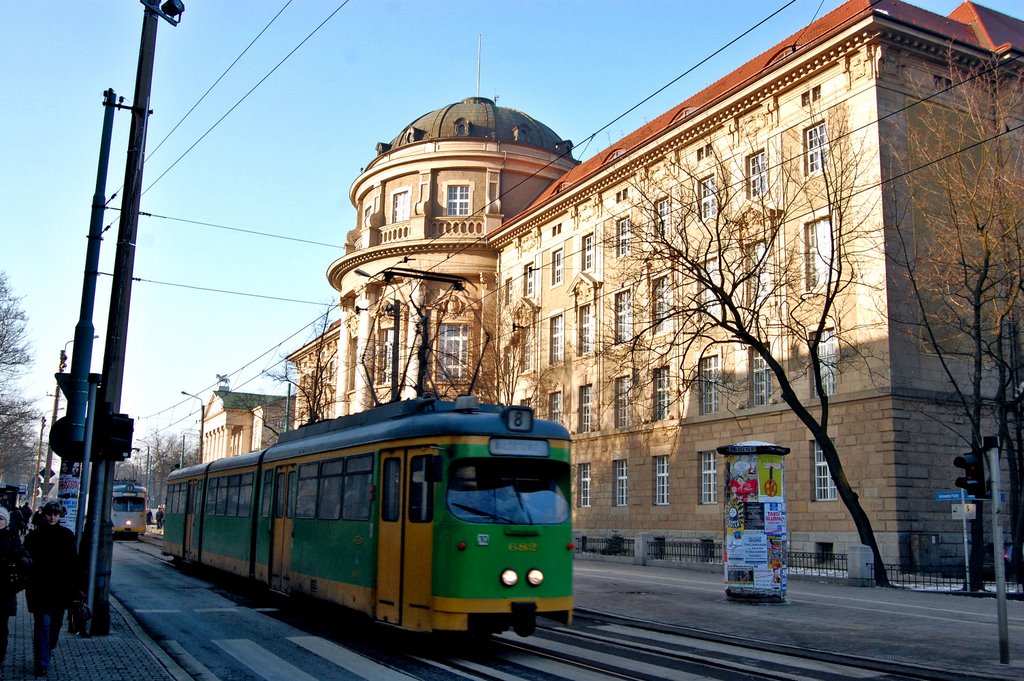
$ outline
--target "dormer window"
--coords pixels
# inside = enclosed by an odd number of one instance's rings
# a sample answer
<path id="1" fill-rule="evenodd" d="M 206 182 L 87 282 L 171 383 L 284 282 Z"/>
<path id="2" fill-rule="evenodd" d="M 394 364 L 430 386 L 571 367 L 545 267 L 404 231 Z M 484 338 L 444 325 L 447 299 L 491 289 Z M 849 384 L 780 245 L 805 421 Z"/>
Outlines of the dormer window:
<path id="1" fill-rule="evenodd" d="M 455 135 L 461 137 L 469 135 L 470 125 L 465 119 L 461 118 L 455 121 Z"/>
<path id="2" fill-rule="evenodd" d="M 512 131 L 514 140 L 518 142 L 529 142 L 530 136 L 530 131 L 529 126 L 524 125 L 514 126 Z"/>

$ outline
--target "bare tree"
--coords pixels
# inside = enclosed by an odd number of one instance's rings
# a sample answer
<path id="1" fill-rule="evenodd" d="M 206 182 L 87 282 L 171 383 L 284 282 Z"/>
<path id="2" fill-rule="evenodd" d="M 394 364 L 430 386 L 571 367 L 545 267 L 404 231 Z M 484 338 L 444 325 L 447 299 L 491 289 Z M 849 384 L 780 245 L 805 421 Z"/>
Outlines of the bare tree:
<path id="1" fill-rule="evenodd" d="M 1009 470 L 1011 532 L 1015 547 L 1024 539 L 1024 508 L 1021 503 L 1024 442 L 1022 438 L 1022 402 L 1024 398 L 1024 358 L 1020 336 L 1024 256 L 1024 160 L 1021 153 L 1024 94 L 1020 70 L 996 58 L 967 67 L 949 55 L 946 77 L 929 74 L 916 87 L 922 101 L 908 110 L 903 121 L 905 146 L 893 148 L 894 173 L 901 181 L 900 205 L 894 206 L 899 247 L 893 258 L 907 280 L 911 304 L 900 319 L 938 364 L 951 389 L 950 405 L 967 418 L 968 432 L 940 423 L 969 448 L 980 448 L 985 433 L 997 428 Z M 970 588 L 981 589 L 984 540 L 984 504 L 979 503 L 972 529 L 970 560 Z M 1015 551 L 1014 566 L 1020 575 L 1020 551 Z"/>
<path id="2" fill-rule="evenodd" d="M 698 411 L 722 411 L 768 395 L 778 395 L 809 431 L 822 452 L 838 494 L 850 514 L 861 542 L 873 552 L 876 583 L 889 584 L 872 526 L 831 435 L 831 400 L 841 375 L 866 381 L 886 372 L 867 339 L 885 323 L 883 319 L 857 313 L 857 300 L 881 298 L 883 284 L 868 277 L 884 259 L 872 192 L 862 191 L 876 182 L 868 171 L 877 160 L 864 132 L 851 133 L 847 108 L 840 105 L 812 115 L 813 127 L 784 134 L 778 143 L 759 141 L 757 120 L 739 134 L 747 148 L 734 144 L 725 158 L 710 136 L 697 158 L 675 152 L 656 168 L 638 169 L 630 189 L 640 197 L 607 223 L 605 250 L 619 258 L 604 287 L 614 299 L 602 352 L 604 361 L 632 368 L 629 389 L 635 391 L 653 375 L 645 369 L 675 362 L 683 369 L 677 400 L 692 396 Z M 751 372 L 742 376 L 721 359 L 735 356 L 736 345 L 746 350 Z M 760 396 L 751 378 L 757 372 L 762 380 Z M 649 314 L 635 315 L 632 310 L 649 310 Z"/>
<path id="3" fill-rule="evenodd" d="M 21 300 L 10 287 L 6 273 L 0 271 L 0 479 L 9 484 L 19 480 L 28 483 L 34 475 L 37 429 L 39 414 L 28 401 L 21 397 L 18 382 L 32 362 L 27 333 L 28 318 L 21 305 Z"/>
<path id="4" fill-rule="evenodd" d="M 339 322 L 331 322 L 329 309 L 317 323 L 310 339 L 304 347 L 289 356 L 294 358 L 294 363 L 286 359 L 278 370 L 268 372 L 268 376 L 277 381 L 292 386 L 295 397 L 295 411 L 292 420 L 299 425 L 307 425 L 329 418 L 335 403 L 335 381 L 338 358 L 338 332 Z"/>

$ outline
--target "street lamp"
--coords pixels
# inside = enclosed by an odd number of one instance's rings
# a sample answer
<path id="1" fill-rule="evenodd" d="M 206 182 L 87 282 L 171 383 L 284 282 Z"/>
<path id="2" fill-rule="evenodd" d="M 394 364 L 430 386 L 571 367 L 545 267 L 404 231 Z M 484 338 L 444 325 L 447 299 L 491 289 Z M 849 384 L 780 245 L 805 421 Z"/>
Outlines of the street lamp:
<path id="1" fill-rule="evenodd" d="M 204 460 L 203 453 L 203 449 L 205 413 L 205 402 L 197 396 L 189 393 L 185 391 L 181 391 L 181 394 L 196 399 L 200 402 L 200 426 L 199 449 L 199 460 L 201 464 Z"/>

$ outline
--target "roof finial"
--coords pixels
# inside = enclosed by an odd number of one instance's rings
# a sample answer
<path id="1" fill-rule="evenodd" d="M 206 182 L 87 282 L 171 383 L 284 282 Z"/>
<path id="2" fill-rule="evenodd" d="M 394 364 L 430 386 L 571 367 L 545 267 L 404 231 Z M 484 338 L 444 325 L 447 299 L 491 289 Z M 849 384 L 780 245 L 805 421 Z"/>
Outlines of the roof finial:
<path id="1" fill-rule="evenodd" d="M 481 64 L 482 42 L 482 34 L 478 34 L 478 51 L 477 68 L 476 91 L 476 96 L 479 97 L 480 95 L 480 80 Z"/>

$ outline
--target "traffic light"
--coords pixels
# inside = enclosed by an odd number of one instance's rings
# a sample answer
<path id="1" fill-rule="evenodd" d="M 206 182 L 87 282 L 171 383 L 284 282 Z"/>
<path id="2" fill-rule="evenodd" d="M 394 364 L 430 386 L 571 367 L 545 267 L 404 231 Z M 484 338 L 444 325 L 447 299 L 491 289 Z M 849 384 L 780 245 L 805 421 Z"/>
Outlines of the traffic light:
<path id="1" fill-rule="evenodd" d="M 97 435 L 94 441 L 99 450 L 98 458 L 105 460 L 121 461 L 130 457 L 132 447 L 134 427 L 134 420 L 125 414 L 116 414 L 100 412 L 97 416 L 96 428 Z"/>
<path id="2" fill-rule="evenodd" d="M 989 499 L 988 487 L 985 474 L 985 449 L 974 449 L 955 458 L 953 462 L 956 467 L 963 469 L 964 475 L 955 479 L 955 485 L 965 490 L 967 494 L 977 499 Z"/>

